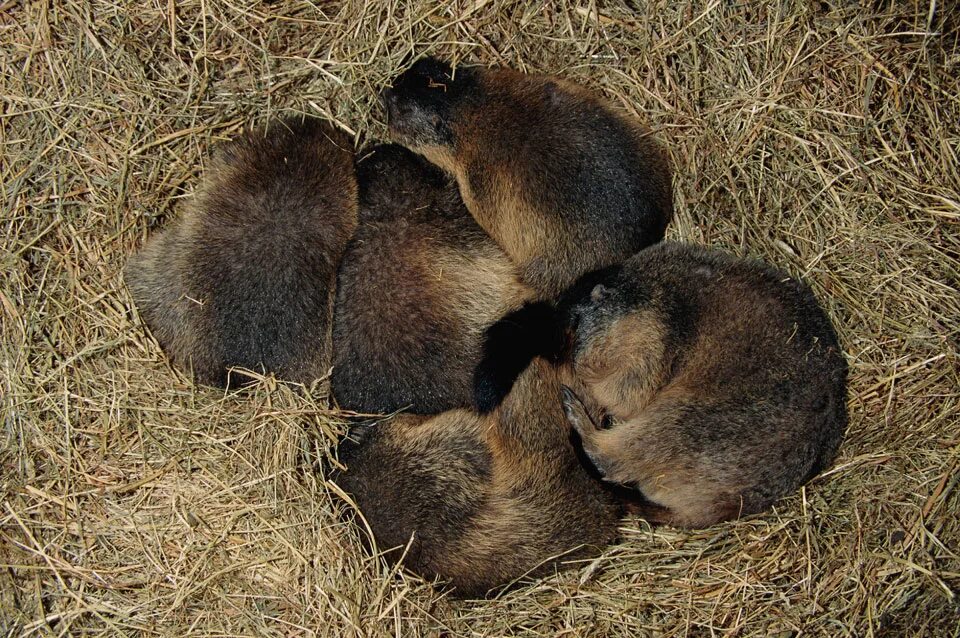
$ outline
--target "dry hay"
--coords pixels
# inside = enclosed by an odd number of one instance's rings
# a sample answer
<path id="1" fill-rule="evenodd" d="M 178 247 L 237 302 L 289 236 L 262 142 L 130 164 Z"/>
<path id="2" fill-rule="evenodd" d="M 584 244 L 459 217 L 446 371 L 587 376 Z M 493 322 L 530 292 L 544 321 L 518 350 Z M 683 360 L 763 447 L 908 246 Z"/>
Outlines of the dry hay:
<path id="1" fill-rule="evenodd" d="M 2 232 L 2 443 L 0 461 L 0 628 L 9 635 L 117 634 L 298 635 L 956 636 L 960 632 L 958 342 L 960 247 L 960 44 L 952 2 L 634 2 L 630 3 L 476 1 L 444 3 L 200 0 L 123 3 L 116 0 L 0 1 Z M 835 468 L 766 515 L 693 533 L 625 520 L 622 541 L 598 560 L 517 588 L 492 601 L 453 601 L 414 577 L 395 574 L 361 550 L 359 531 L 337 519 L 341 507 L 315 473 L 343 426 L 322 395 L 266 381 L 239 396 L 194 386 L 168 366 L 154 341 L 144 333 L 121 281 L 121 265 L 152 228 L 170 218 L 195 186 L 210 144 L 289 109 L 331 117 L 363 138 L 384 135 L 375 95 L 411 51 L 559 73 L 596 87 L 624 108 L 641 112 L 669 145 L 675 165 L 678 218 L 670 235 L 762 257 L 809 280 L 835 319 L 851 363 L 851 430 Z"/>

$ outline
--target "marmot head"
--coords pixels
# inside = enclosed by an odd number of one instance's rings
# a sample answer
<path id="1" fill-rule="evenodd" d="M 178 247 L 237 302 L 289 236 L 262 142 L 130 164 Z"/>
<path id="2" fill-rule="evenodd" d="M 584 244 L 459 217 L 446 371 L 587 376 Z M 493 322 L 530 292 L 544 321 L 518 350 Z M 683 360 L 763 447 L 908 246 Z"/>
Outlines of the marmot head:
<path id="1" fill-rule="evenodd" d="M 634 291 L 630 281 L 622 276 L 621 271 L 612 272 L 583 291 L 578 298 L 570 300 L 565 312 L 565 320 L 570 332 L 571 362 L 575 366 L 585 360 L 607 340 L 610 334 L 619 331 L 617 326 L 634 314 L 646 299 L 647 295 L 643 290 Z"/>
<path id="2" fill-rule="evenodd" d="M 666 351 L 668 321 L 662 292 L 645 285 L 642 279 L 632 275 L 627 263 L 623 269 L 614 269 L 577 299 L 571 301 L 566 311 L 568 326 L 571 334 L 570 363 L 588 395 L 583 398 L 588 407 L 598 408 L 597 422 L 632 418 L 642 410 L 647 389 L 659 378 Z"/>
<path id="3" fill-rule="evenodd" d="M 421 154 L 440 166 L 447 167 L 449 162 L 437 161 L 436 154 L 449 154 L 455 142 L 454 125 L 457 104 L 474 83 L 470 69 L 459 68 L 456 73 L 448 63 L 429 57 L 419 60 L 394 80 L 392 87 L 385 89 L 381 95 L 386 112 L 389 131 L 392 140 Z"/>

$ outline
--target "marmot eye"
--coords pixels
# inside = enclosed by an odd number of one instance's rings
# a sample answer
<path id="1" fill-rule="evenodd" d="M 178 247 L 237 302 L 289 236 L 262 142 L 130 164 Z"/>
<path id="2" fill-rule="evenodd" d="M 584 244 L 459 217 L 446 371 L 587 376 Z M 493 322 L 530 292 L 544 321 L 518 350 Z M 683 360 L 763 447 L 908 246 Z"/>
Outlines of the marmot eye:
<path id="1" fill-rule="evenodd" d="M 600 425 L 601 429 L 610 429 L 613 425 L 613 417 L 609 414 L 603 415 Z"/>

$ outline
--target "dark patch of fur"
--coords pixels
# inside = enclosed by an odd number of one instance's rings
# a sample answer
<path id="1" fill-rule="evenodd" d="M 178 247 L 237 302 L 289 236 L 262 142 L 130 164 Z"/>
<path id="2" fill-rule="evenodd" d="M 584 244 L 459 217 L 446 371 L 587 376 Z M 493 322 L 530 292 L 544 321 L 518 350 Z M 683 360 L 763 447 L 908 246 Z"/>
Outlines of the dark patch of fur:
<path id="1" fill-rule="evenodd" d="M 622 269 L 617 265 L 584 274 L 577 282 L 561 295 L 556 303 L 541 301 L 528 304 L 516 311 L 505 316 L 486 330 L 483 342 L 483 356 L 474 373 L 474 407 L 483 414 L 497 408 L 511 389 L 514 382 L 534 358 L 541 356 L 555 361 L 563 356 L 569 346 L 569 328 L 575 328 L 576 319 L 574 313 L 577 302 L 586 295 L 600 282 L 615 276 Z"/>
<path id="2" fill-rule="evenodd" d="M 487 413 L 498 407 L 510 391 L 516 379 L 536 356 L 542 356 L 554 359 L 558 357 L 565 347 L 566 333 L 555 305 L 545 302 L 532 302 L 505 316 L 485 331 L 482 357 L 474 372 L 474 400 L 476 409 L 482 413 Z"/>

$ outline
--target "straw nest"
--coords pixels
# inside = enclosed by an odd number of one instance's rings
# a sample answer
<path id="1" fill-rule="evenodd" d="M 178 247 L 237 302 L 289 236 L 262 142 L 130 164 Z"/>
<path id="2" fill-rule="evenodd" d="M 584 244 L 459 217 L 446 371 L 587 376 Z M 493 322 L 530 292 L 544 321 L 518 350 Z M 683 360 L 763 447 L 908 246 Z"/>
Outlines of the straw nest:
<path id="1" fill-rule="evenodd" d="M 960 634 L 960 420 L 958 369 L 960 241 L 960 18 L 948 2 L 667 2 L 431 2 L 287 0 L 47 1 L 0 0 L 2 250 L 0 256 L 2 440 L 0 459 L 0 631 L 10 635 L 105 633 L 157 635 L 480 636 L 947 636 Z M 489 601 L 456 601 L 362 551 L 360 527 L 340 521 L 343 506 L 317 474 L 345 426 L 319 389 L 290 388 L 266 378 L 250 392 L 227 394 L 196 385 L 169 367 L 155 341 L 145 333 L 122 282 L 121 266 L 151 231 L 175 215 L 196 185 L 211 145 L 283 112 L 326 116 L 366 141 L 386 133 L 375 96 L 411 52 L 555 73 L 595 87 L 622 108 L 641 114 L 669 147 L 676 170 L 677 217 L 669 236 L 763 258 L 809 281 L 833 317 L 851 363 L 850 430 L 835 467 L 767 514 L 697 532 L 651 527 L 639 520 L 624 520 L 621 541 L 600 558 L 513 588 Z"/>

